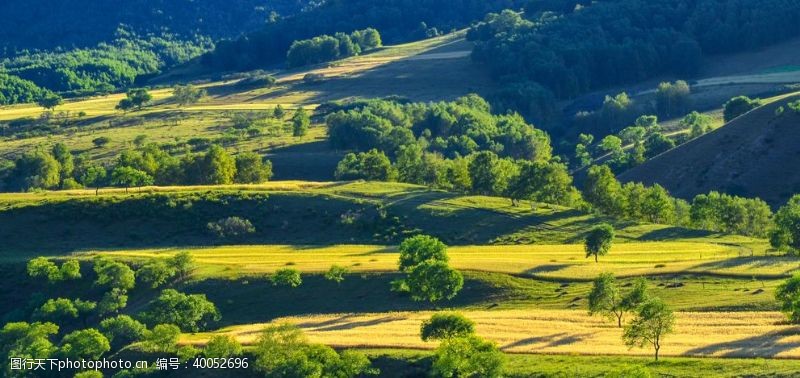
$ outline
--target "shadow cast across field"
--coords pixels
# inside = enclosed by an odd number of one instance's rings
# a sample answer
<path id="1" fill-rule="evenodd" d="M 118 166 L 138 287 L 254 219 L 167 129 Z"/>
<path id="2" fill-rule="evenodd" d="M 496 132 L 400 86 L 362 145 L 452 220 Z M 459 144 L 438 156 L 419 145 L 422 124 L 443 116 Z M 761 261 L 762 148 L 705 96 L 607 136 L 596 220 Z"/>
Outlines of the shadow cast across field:
<path id="1" fill-rule="evenodd" d="M 684 355 L 689 356 L 711 356 L 724 357 L 751 358 L 755 357 L 768 358 L 776 357 L 780 353 L 800 348 L 800 341 L 781 342 L 781 340 L 788 337 L 795 336 L 800 332 L 800 327 L 792 327 L 792 328 L 771 332 L 761 335 L 728 342 L 718 343 L 692 349 L 685 352 Z"/>
<path id="2" fill-rule="evenodd" d="M 390 282 L 402 275 L 393 274 L 349 274 L 341 284 L 326 280 L 322 275 L 302 275 L 303 283 L 297 288 L 274 286 L 267 277 L 259 278 L 251 277 L 233 280 L 211 279 L 186 284 L 181 290 L 190 293 L 203 293 L 218 306 L 222 317 L 220 327 L 239 324 L 268 322 L 280 317 L 316 314 L 375 313 L 397 311 L 419 311 L 443 308 L 481 305 L 500 297 L 509 295 L 504 288 L 494 286 L 488 282 L 466 276 L 463 290 L 452 300 L 434 304 L 413 301 L 408 295 L 390 291 Z M 327 330 L 345 329 L 372 325 L 373 321 L 351 320 L 346 315 L 336 319 L 302 325 Z M 396 320 L 396 316 L 378 320 L 382 322 Z"/>
<path id="3" fill-rule="evenodd" d="M 538 346 L 538 348 L 548 348 L 569 345 L 581 342 L 591 336 L 591 333 L 577 334 L 572 334 L 565 332 L 561 332 L 543 336 L 538 336 L 522 339 L 508 344 L 501 347 L 502 350 L 507 350 L 520 347 L 525 347 Z"/>
<path id="4" fill-rule="evenodd" d="M 717 261 L 713 261 L 702 263 L 694 266 L 689 270 L 698 271 L 732 270 L 743 275 L 749 274 L 747 269 L 767 269 L 788 268 L 784 270 L 776 270 L 771 274 L 764 275 L 762 271 L 754 276 L 783 276 L 791 274 L 800 270 L 800 266 L 795 258 L 770 256 L 766 257 L 762 256 L 757 256 L 753 257 L 738 257 Z"/>
<path id="5" fill-rule="evenodd" d="M 286 87 L 257 96 L 251 101 L 264 101 L 300 93 L 305 94 L 303 102 L 315 104 L 355 98 L 376 98 L 392 96 L 400 96 L 416 101 L 432 101 L 451 100 L 470 93 L 489 94 L 495 87 L 489 75 L 463 53 L 448 50 L 443 48 L 434 48 L 415 55 L 394 60 L 380 61 L 381 57 L 371 57 L 367 54 L 361 57 L 365 61 L 349 62 L 338 62 L 331 66 L 331 70 L 336 71 L 342 69 L 346 71 L 324 78 L 321 82 L 307 83 L 301 80 L 284 83 Z M 346 72 L 351 64 L 368 66 L 361 69 L 352 66 L 352 72 Z"/>

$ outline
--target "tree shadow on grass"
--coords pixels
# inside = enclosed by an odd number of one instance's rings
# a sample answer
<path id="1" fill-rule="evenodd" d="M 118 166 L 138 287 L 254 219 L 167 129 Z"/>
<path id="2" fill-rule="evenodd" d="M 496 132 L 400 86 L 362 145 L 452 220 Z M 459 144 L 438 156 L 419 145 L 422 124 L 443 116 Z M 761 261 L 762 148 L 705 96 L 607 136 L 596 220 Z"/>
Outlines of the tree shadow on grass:
<path id="1" fill-rule="evenodd" d="M 800 341 L 781 342 L 781 340 L 788 337 L 795 336 L 800 332 L 800 327 L 793 327 L 778 331 L 774 331 L 761 335 L 728 342 L 717 343 L 688 350 L 684 355 L 689 356 L 713 356 L 730 357 L 749 358 L 756 357 L 769 358 L 777 356 L 780 352 L 786 352 L 800 347 Z"/>
<path id="2" fill-rule="evenodd" d="M 506 350 L 518 347 L 524 347 L 542 344 L 537 347 L 537 349 L 563 346 L 581 342 L 590 336 L 592 333 L 572 334 L 565 332 L 560 332 L 548 335 L 532 337 L 523 339 L 513 342 L 501 347 L 502 350 Z"/>
<path id="3" fill-rule="evenodd" d="M 768 257 L 758 256 L 752 257 L 741 257 L 731 258 L 719 261 L 712 261 L 699 264 L 692 267 L 691 270 L 712 271 L 722 269 L 738 269 L 747 268 L 752 269 L 785 267 L 786 269 L 782 271 L 777 271 L 769 275 L 786 275 L 800 270 L 800 266 L 797 265 L 797 260 L 792 257 L 782 257 L 770 256 Z M 748 271 L 741 271 L 742 274 L 746 274 Z"/>

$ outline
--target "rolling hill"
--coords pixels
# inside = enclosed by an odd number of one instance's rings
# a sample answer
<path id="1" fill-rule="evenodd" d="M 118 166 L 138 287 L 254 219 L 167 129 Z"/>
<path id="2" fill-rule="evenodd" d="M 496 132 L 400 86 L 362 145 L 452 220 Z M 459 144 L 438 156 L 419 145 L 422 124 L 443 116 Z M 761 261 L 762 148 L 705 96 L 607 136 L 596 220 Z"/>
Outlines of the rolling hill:
<path id="1" fill-rule="evenodd" d="M 800 143 L 800 115 L 788 110 L 779 116 L 775 111 L 791 102 L 797 100 L 800 96 L 795 94 L 756 109 L 736 119 L 715 131 L 660 155 L 620 175 L 620 180 L 627 182 L 642 182 L 646 184 L 660 184 L 677 197 L 689 199 L 698 194 L 716 191 L 747 197 L 759 197 L 773 206 L 780 206 L 794 193 L 800 192 L 800 176 L 795 168 L 800 165 L 800 152 L 797 148 Z"/>

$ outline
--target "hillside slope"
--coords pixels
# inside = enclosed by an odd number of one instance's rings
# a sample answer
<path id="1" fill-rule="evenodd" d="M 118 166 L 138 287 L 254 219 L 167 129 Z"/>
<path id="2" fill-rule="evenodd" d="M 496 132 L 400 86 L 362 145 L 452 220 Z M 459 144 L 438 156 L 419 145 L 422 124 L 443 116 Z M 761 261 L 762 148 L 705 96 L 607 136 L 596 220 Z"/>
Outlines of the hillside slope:
<path id="1" fill-rule="evenodd" d="M 660 184 L 676 196 L 689 199 L 696 195 L 714 190 L 742 196 L 762 198 L 773 206 L 779 206 L 793 194 L 800 191 L 800 174 L 796 169 L 800 164 L 800 152 L 797 147 L 800 143 L 800 115 L 787 111 L 781 116 L 775 115 L 778 108 L 798 99 L 800 95 L 793 95 L 757 109 L 732 121 L 724 127 L 654 158 L 647 162 L 620 175 L 621 180 L 627 182 L 642 182 L 646 184 Z"/>
<path id="2" fill-rule="evenodd" d="M 57 47 L 86 47 L 113 40 L 118 26 L 123 25 L 139 33 L 162 33 L 166 31 L 185 37 L 190 37 L 197 33 L 215 38 L 231 38 L 262 27 L 272 11 L 285 16 L 295 14 L 307 5 L 309 1 L 291 0 L 273 0 L 269 1 L 247 0 L 224 1 L 218 0 L 131 0 L 119 2 L 113 1 L 85 0 L 64 1 L 54 0 L 7 0 L 0 3 L 0 54 L 29 49 L 51 49 Z"/>

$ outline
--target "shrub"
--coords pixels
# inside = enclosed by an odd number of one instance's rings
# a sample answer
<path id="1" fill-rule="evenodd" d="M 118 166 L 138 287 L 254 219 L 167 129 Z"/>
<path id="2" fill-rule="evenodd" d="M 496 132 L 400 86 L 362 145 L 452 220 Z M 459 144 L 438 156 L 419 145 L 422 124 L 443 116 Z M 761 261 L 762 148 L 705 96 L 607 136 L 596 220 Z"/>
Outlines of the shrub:
<path id="1" fill-rule="evenodd" d="M 222 219 L 215 222 L 211 222 L 207 224 L 208 230 L 220 238 L 231 238 L 240 237 L 245 235 L 254 233 L 256 230 L 250 221 L 246 219 L 234 216 Z"/>
<path id="2" fill-rule="evenodd" d="M 207 343 L 203 351 L 204 357 L 215 358 L 227 358 L 241 355 L 243 351 L 242 345 L 237 340 L 230 336 L 224 335 L 218 335 L 211 338 Z"/>
<path id="3" fill-rule="evenodd" d="M 501 376 L 504 360 L 504 356 L 495 344 L 483 340 L 475 335 L 444 340 L 435 352 L 433 368 L 436 375 L 446 377 L 476 377 L 489 378 Z"/>
<path id="4" fill-rule="evenodd" d="M 420 334 L 423 341 L 436 340 L 443 340 L 458 337 L 468 336 L 474 334 L 475 323 L 458 313 L 452 312 L 434 314 L 430 319 L 422 322 Z"/>
<path id="5" fill-rule="evenodd" d="M 273 285 L 278 286 L 282 286 L 297 287 L 302 284 L 302 280 L 300 272 L 298 270 L 289 268 L 285 268 L 276 271 L 271 278 Z"/>
<path id="6" fill-rule="evenodd" d="M 338 284 L 344 281 L 345 278 L 344 275 L 350 272 L 347 268 L 337 265 L 332 265 L 329 270 L 325 274 L 325 279 L 336 282 Z"/>

